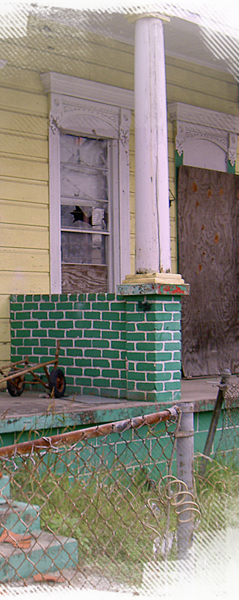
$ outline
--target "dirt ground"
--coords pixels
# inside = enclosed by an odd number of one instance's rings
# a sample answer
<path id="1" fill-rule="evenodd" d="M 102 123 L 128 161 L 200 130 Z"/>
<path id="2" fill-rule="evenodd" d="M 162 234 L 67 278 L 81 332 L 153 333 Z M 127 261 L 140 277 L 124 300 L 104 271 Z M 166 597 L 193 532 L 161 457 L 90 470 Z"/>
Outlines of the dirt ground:
<path id="1" fill-rule="evenodd" d="M 65 569 L 60 573 L 56 571 L 53 575 L 62 575 L 65 579 L 65 583 L 56 583 L 52 582 L 42 583 L 36 583 L 32 577 L 23 581 L 12 581 L 5 584 L 0 599 L 19 600 L 29 600 L 34 598 L 36 600 L 75 600 L 80 597 L 83 600 L 102 600 L 103 597 L 106 600 L 118 600 L 119 598 L 126 600 L 133 597 L 135 591 L 119 582 L 105 577 L 100 573 L 94 573 L 87 566 L 80 570 L 72 569 Z"/>

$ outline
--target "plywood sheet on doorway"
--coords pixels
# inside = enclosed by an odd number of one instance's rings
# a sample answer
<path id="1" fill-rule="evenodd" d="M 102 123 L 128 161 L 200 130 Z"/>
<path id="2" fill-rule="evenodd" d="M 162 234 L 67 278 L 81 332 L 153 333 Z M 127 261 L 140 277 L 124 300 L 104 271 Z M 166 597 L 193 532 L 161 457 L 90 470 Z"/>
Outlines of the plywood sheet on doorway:
<path id="1" fill-rule="evenodd" d="M 191 167 L 180 166 L 178 178 L 178 231 L 179 253 L 179 270 L 186 282 L 190 284 L 190 296 L 183 298 L 182 307 L 182 364 L 183 374 L 188 377 L 218 374 L 225 368 L 230 368 L 232 373 L 239 372 L 239 318 L 238 314 L 239 282 L 239 177 L 232 174 Z"/>

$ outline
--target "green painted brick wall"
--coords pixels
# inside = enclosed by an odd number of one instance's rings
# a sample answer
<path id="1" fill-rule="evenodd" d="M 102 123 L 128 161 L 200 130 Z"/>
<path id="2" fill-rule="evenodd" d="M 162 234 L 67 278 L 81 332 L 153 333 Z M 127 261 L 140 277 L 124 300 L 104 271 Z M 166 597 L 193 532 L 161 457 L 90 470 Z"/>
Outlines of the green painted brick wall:
<path id="1" fill-rule="evenodd" d="M 140 306 L 142 302 L 142 296 L 127 296 L 126 321 L 127 374 L 128 386 L 128 398 L 133 400 L 138 398 L 142 400 L 168 402 L 177 402 L 181 396 L 181 307 L 180 295 L 176 297 L 171 295 L 159 296 L 155 294 L 151 294 L 146 297 L 150 309 L 144 312 Z"/>
<path id="2" fill-rule="evenodd" d="M 16 361 L 28 354 L 31 363 L 38 363 L 41 359 L 48 360 L 55 356 L 56 340 L 60 340 L 60 352 L 59 365 L 64 371 L 66 378 L 68 392 L 75 391 L 82 393 L 109 396 L 120 398 L 125 397 L 126 380 L 125 373 L 125 304 L 124 299 L 113 294 L 65 294 L 55 295 L 23 295 L 11 296 L 11 324 L 12 360 Z M 117 340 L 118 346 L 114 346 Z"/>
<path id="3" fill-rule="evenodd" d="M 59 366 L 64 369 L 68 391 L 134 400 L 174 402 L 180 399 L 181 356 L 180 330 L 181 326 L 181 309 L 180 296 L 176 296 L 151 294 L 148 298 L 149 310 L 142 310 L 142 296 L 123 296 L 112 294 L 56 294 L 52 295 L 11 295 L 11 348 L 12 360 L 16 361 L 28 354 L 31 363 L 50 360 L 55 355 L 56 339 L 60 340 L 60 353 Z"/>

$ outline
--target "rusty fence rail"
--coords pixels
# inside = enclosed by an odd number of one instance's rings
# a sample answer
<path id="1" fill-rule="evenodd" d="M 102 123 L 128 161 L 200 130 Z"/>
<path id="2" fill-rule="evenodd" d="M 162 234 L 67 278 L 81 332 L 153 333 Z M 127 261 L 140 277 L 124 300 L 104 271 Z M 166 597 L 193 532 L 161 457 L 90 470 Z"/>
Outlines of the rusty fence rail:
<path id="1" fill-rule="evenodd" d="M 0 448 L 0 585 L 44 585 L 51 582 L 78 588 L 120 590 L 140 588 L 145 565 L 150 560 L 162 560 L 177 553 L 176 529 L 177 525 L 177 503 L 172 502 L 178 495 L 176 471 L 176 456 L 177 434 L 180 426 L 181 410 L 176 406 L 163 411 L 120 421 L 56 435 Z"/>

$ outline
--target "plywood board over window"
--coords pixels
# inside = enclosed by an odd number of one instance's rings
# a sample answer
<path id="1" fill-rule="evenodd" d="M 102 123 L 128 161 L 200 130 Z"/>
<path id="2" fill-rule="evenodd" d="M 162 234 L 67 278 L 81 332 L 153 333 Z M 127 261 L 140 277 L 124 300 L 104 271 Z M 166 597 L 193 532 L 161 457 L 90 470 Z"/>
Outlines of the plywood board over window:
<path id="1" fill-rule="evenodd" d="M 239 131 L 239 118 L 231 115 L 181 103 L 169 104 L 169 115 L 174 124 L 175 142 L 175 158 L 177 173 L 178 227 L 178 253 L 179 271 L 190 286 L 190 297 L 182 300 L 182 371 L 184 376 L 189 377 L 219 374 L 228 367 L 232 373 L 239 372 L 239 329 L 238 306 L 239 284 L 238 240 L 239 208 L 239 178 L 234 175 L 237 149 L 237 135 Z"/>
<path id="2" fill-rule="evenodd" d="M 55 73 L 48 73 L 41 76 L 46 92 L 50 94 L 49 160 L 50 174 L 50 244 L 51 266 L 51 292 L 95 292 L 116 291 L 116 287 L 130 271 L 130 213 L 129 190 L 129 139 L 131 108 L 133 108 L 133 93 L 122 89 Z"/>
<path id="3" fill-rule="evenodd" d="M 181 166 L 179 170 L 178 185 L 178 224 L 179 246 L 179 270 L 183 277 L 190 285 L 190 295 L 182 300 L 182 362 L 183 374 L 188 377 L 218 374 L 228 367 L 232 373 L 239 372 L 239 316 L 238 309 L 239 287 L 239 176 L 233 174 L 185 166 Z"/>

